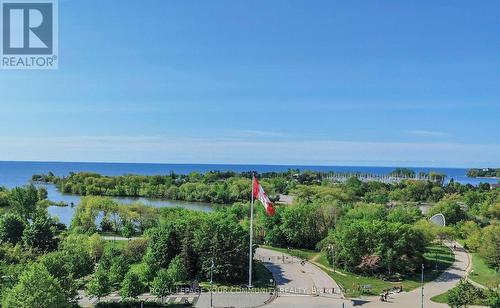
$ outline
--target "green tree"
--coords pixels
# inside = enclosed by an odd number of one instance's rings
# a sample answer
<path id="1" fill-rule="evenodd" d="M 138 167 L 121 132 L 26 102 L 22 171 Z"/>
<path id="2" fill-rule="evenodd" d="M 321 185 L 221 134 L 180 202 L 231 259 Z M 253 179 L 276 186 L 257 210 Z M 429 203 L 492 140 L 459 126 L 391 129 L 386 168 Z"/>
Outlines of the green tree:
<path id="1" fill-rule="evenodd" d="M 35 216 L 35 217 L 31 223 L 27 225 L 23 232 L 22 239 L 25 245 L 34 249 L 42 251 L 49 251 L 55 249 L 57 244 L 57 240 L 54 236 L 52 228 L 52 222 L 49 217 L 45 214 L 40 214 Z"/>
<path id="2" fill-rule="evenodd" d="M 161 298 L 162 304 L 164 301 L 164 297 L 167 296 L 172 293 L 175 286 L 175 284 L 174 280 L 167 270 L 165 269 L 161 269 L 157 274 L 152 283 L 152 294 L 156 295 L 157 297 Z"/>
<path id="3" fill-rule="evenodd" d="M 415 171 L 411 169 L 405 168 L 397 168 L 388 174 L 391 176 L 412 178 L 415 177 Z"/>
<path id="4" fill-rule="evenodd" d="M 311 204 L 307 204 L 303 205 L 298 205 L 285 208 L 281 215 L 282 219 L 282 223 L 280 228 L 286 239 L 288 245 L 295 247 L 308 248 L 314 248 L 319 241 L 327 235 L 328 228 L 320 228 L 320 218 L 318 214 L 318 206 Z"/>
<path id="5" fill-rule="evenodd" d="M 15 244 L 21 241 L 23 232 L 25 227 L 23 220 L 18 216 L 11 213 L 7 213 L 0 217 L 0 242 L 9 242 Z"/>
<path id="6" fill-rule="evenodd" d="M 50 274 L 56 279 L 63 290 L 68 301 L 74 303 L 77 292 L 78 287 L 72 273 L 71 272 L 71 268 L 64 252 L 60 251 L 56 251 L 43 255 L 40 259 L 40 263 L 44 265 L 47 269 Z"/>
<path id="7" fill-rule="evenodd" d="M 48 198 L 48 192 L 46 188 L 47 187 L 40 187 L 37 192 L 38 201 L 39 200 L 44 200 Z"/>
<path id="8" fill-rule="evenodd" d="M 127 242 L 123 248 L 123 253 L 132 263 L 135 262 L 139 262 L 146 252 L 147 250 L 148 244 L 148 240 L 143 238 L 139 238 L 137 239 L 133 239 Z"/>
<path id="9" fill-rule="evenodd" d="M 135 228 L 134 224 L 130 221 L 128 219 L 123 225 L 122 230 L 121 232 L 123 236 L 130 239 L 130 238 L 134 236 L 136 231 Z"/>
<path id="10" fill-rule="evenodd" d="M 474 252 L 478 250 L 481 245 L 483 241 L 482 236 L 482 230 L 476 222 L 472 221 L 466 221 L 460 226 L 459 230 L 459 234 L 461 238 L 465 239 L 464 246 L 468 249 Z"/>
<path id="11" fill-rule="evenodd" d="M 399 222 L 405 224 L 412 224 L 421 219 L 422 218 L 422 214 L 419 208 L 415 206 L 398 206 L 390 211 L 387 216 L 387 220 L 391 222 Z"/>
<path id="12" fill-rule="evenodd" d="M 130 268 L 130 266 L 126 259 L 123 255 L 118 255 L 113 258 L 109 270 L 109 278 L 111 283 L 114 284 L 120 284 L 123 280 Z"/>
<path id="13" fill-rule="evenodd" d="M 167 270 L 169 275 L 170 275 L 174 282 L 177 283 L 186 280 L 187 276 L 185 267 L 180 256 L 177 256 L 173 259 L 172 259 Z"/>
<path id="14" fill-rule="evenodd" d="M 487 264 L 496 270 L 500 270 L 500 225 L 491 225 L 484 228 L 482 232 L 482 236 L 480 245 L 478 250 L 480 255 L 482 256 Z"/>
<path id="15" fill-rule="evenodd" d="M 334 241 L 336 248 L 336 258 L 343 265 L 345 269 L 352 271 L 363 270 L 363 264 L 370 263 L 370 275 L 375 270 L 383 270 L 383 272 L 411 273 L 415 270 L 418 264 L 421 264 L 425 245 L 424 235 L 412 227 L 411 225 L 381 221 L 354 220 L 346 223 L 342 223 L 334 230 Z M 377 268 L 373 268 L 371 260 L 377 260 Z"/>
<path id="16" fill-rule="evenodd" d="M 365 192 L 365 186 L 363 182 L 356 177 L 353 176 L 348 179 L 345 184 L 345 187 L 348 193 L 352 196 L 363 196 Z"/>
<path id="17" fill-rule="evenodd" d="M 500 292 L 499 290 L 495 290 L 489 289 L 487 295 L 487 304 L 491 307 L 497 308 L 500 307 Z"/>
<path id="18" fill-rule="evenodd" d="M 60 249 L 64 254 L 70 268 L 71 273 L 73 274 L 75 278 L 80 278 L 85 276 L 91 273 L 94 267 L 94 260 L 92 256 L 89 241 L 90 243 L 88 235 L 76 234 L 71 234 L 60 244 Z"/>
<path id="19" fill-rule="evenodd" d="M 4 207 L 9 206 L 9 192 L 5 189 L 4 191 L 4 189 L 0 187 L 0 207 Z"/>
<path id="20" fill-rule="evenodd" d="M 213 258 L 216 265 L 213 272 L 214 278 L 221 281 L 240 281 L 247 277 L 248 261 L 248 247 L 249 235 L 247 229 L 242 227 L 235 217 L 224 212 L 219 212 L 208 215 L 202 222 L 200 226 L 194 230 L 193 246 L 198 256 L 198 261 L 201 266 L 197 272 L 207 278 L 210 271 L 211 259 Z"/>
<path id="21" fill-rule="evenodd" d="M 35 211 L 37 202 L 39 201 L 38 196 L 38 192 L 33 185 L 29 185 L 25 187 L 17 187 L 11 190 L 9 197 L 9 203 L 12 207 L 15 213 L 17 213 L 21 217 L 26 220 L 32 217 Z"/>
<path id="22" fill-rule="evenodd" d="M 104 251 L 105 244 L 105 240 L 97 233 L 94 233 L 89 239 L 89 252 L 95 262 L 97 263 L 99 259 L 102 255 Z"/>
<path id="23" fill-rule="evenodd" d="M 98 268 L 95 273 L 92 279 L 88 282 L 87 287 L 87 294 L 94 297 L 97 297 L 98 301 L 100 301 L 100 298 L 107 295 L 111 292 L 111 284 L 107 275 L 106 271 L 101 268 Z"/>
<path id="24" fill-rule="evenodd" d="M 149 260 L 154 263 L 158 266 L 162 268 L 167 268 L 171 260 L 180 252 L 181 242 L 182 235 L 177 232 L 176 228 L 173 223 L 169 223 L 162 227 L 155 228 L 148 230 L 149 241 L 147 254 L 151 255 L 150 256 Z"/>
<path id="25" fill-rule="evenodd" d="M 469 281 L 461 280 L 457 286 L 449 291 L 447 298 L 449 306 L 453 308 L 458 308 L 467 307 L 474 304 L 479 300 L 480 300 L 482 296 L 481 291 L 474 287 Z"/>
<path id="26" fill-rule="evenodd" d="M 17 284 L 13 288 L 6 291 L 3 298 L 2 307 L 7 308 L 50 308 L 69 307 L 69 303 L 61 287 L 56 279 L 50 275 L 46 268 L 42 264 L 34 263 L 22 273 Z"/>
<path id="27" fill-rule="evenodd" d="M 123 299 L 130 298 L 136 298 L 141 294 L 144 292 L 145 287 L 141 281 L 139 275 L 132 271 L 129 271 L 125 276 L 124 280 L 123 280 L 121 285 L 120 294 Z"/>

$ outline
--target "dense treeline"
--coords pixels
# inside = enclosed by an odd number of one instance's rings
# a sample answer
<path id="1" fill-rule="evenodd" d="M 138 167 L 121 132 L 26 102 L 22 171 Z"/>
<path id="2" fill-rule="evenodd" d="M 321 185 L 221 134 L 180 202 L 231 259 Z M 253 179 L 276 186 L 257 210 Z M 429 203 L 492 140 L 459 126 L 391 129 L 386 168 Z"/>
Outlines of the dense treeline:
<path id="1" fill-rule="evenodd" d="M 84 197 L 82 201 L 78 207 L 71 225 L 72 231 L 77 233 L 92 234 L 98 231 L 102 232 L 111 231 L 129 237 L 136 235 L 145 235 L 149 240 L 148 251 L 144 259 L 150 273 L 154 273 L 162 268 L 166 268 L 174 257 L 178 256 L 185 262 L 188 278 L 205 277 L 207 265 L 212 257 L 220 261 L 214 274 L 221 281 L 238 281 L 243 278 L 248 261 L 244 256 L 248 256 L 248 230 L 244 229 L 235 215 L 222 208 L 213 213 L 208 213 L 186 210 L 178 208 L 163 208 L 159 209 L 137 204 L 132 206 L 128 205 L 120 205 L 108 198 L 96 197 Z"/>
<path id="2" fill-rule="evenodd" d="M 177 285 L 194 280 L 206 280 L 209 275 L 211 260 L 215 265 L 213 270 L 214 278 L 219 282 L 231 282 L 240 283 L 247 279 L 249 231 L 235 214 L 224 208 L 212 213 L 197 212 L 176 208 L 166 208 L 158 209 L 141 205 L 120 205 L 106 197 L 84 197 L 78 207 L 69 231 L 48 215 L 44 202 L 39 197 L 39 191 L 32 186 L 9 190 L 9 209 L 0 218 L 0 300 L 3 307 L 68 307 L 76 305 L 77 291 L 82 288 L 90 296 L 100 298 L 115 290 L 119 291 L 123 299 L 133 299 L 147 291 L 162 297 L 174 292 Z M 140 237 L 126 242 L 123 247 L 116 247 L 97 233 L 105 231 L 119 233 L 129 238 L 135 235 Z"/>
<path id="3" fill-rule="evenodd" d="M 469 169 L 467 172 L 467 176 L 470 177 L 495 177 L 500 178 L 500 168 L 488 168 L 482 169 L 472 168 L 474 169 Z"/>
<path id="4" fill-rule="evenodd" d="M 240 198 L 230 206 L 219 206 L 212 214 L 173 208 L 154 208 L 139 204 L 121 205 L 107 197 L 89 195 L 82 197 L 68 230 L 47 214 L 46 190 L 28 186 L 9 190 L 0 188 L 0 203 L 4 212 L 0 218 L 0 299 L 3 307 L 16 307 L 28 304 L 41 303 L 45 306 L 67 307 L 75 303 L 77 291 L 84 290 L 88 295 L 100 298 L 115 290 L 120 292 L 123 299 L 132 299 L 149 290 L 159 297 L 167 296 L 176 286 L 194 280 L 207 280 L 212 259 L 215 265 L 214 277 L 218 282 L 242 283 L 247 279 L 249 227 L 249 203 L 243 193 L 250 185 L 251 174 L 214 173 L 189 175 L 104 177 L 96 174 L 72 174 L 67 178 L 57 178 L 52 175 L 35 179 L 73 187 L 90 187 L 109 190 L 137 188 L 136 192 L 143 192 L 152 187 L 183 190 L 187 187 L 200 185 L 209 191 L 213 187 L 223 187 L 221 195 L 229 195 L 236 182 L 241 184 Z M 452 182 L 444 185 L 438 181 L 405 180 L 395 184 L 371 181 L 365 182 L 353 177 L 342 183 L 327 180 L 318 172 L 291 173 L 260 175 L 265 189 L 274 193 L 286 193 L 294 196 L 293 205 L 276 205 L 276 216 L 266 216 L 262 206 L 255 204 L 255 243 L 284 247 L 324 250 L 330 263 L 346 271 L 382 277 L 414 275 L 423 261 L 424 250 L 432 241 L 448 238 L 462 238 L 469 249 L 478 253 L 492 269 L 499 269 L 500 233 L 498 222 L 500 215 L 500 189 L 490 189 L 489 185 L 482 184 L 477 187 Z M 117 247 L 99 234 L 104 232 L 118 234 L 131 239 L 122 247 Z M 429 222 L 428 217 L 440 212 L 446 217 L 447 227 L 439 227 Z M 418 204 L 428 202 L 432 205 L 425 215 L 419 210 Z M 196 189 L 185 197 L 195 195 Z"/>
<path id="5" fill-rule="evenodd" d="M 136 175 L 127 175 L 111 177 L 89 172 L 73 173 L 66 177 L 58 177 L 50 173 L 46 175 L 33 175 L 33 181 L 49 183 L 53 183 L 64 193 L 85 195 L 163 198 L 173 200 L 193 201 L 226 204 L 249 201 L 252 172 L 241 173 L 212 171 L 202 174 L 195 172 L 186 175 L 176 174 L 148 176 Z M 485 190 L 490 188 L 488 183 L 481 184 L 478 189 L 471 185 L 460 185 L 452 180 L 444 186 L 445 175 L 434 172 L 425 175 L 425 180 L 408 179 L 395 183 L 386 183 L 378 181 L 363 181 L 351 176 L 346 183 L 337 182 L 327 173 L 308 171 L 290 170 L 283 173 L 270 173 L 256 174 L 264 185 L 271 200 L 277 200 L 279 194 L 289 194 L 298 190 L 301 197 L 307 198 L 304 194 L 311 194 L 316 196 L 325 187 L 339 187 L 347 186 L 348 189 L 343 191 L 346 195 L 341 197 L 348 200 L 362 199 L 366 201 L 383 204 L 392 201 L 438 202 L 445 194 L 454 193 L 461 193 L 472 190 Z M 395 176 L 410 177 L 415 176 L 411 169 L 398 168 L 390 173 Z M 0 194 L 0 204 L 2 199 Z"/>
<path id="6" fill-rule="evenodd" d="M 0 216 L 0 275 L 1 279 L 0 290 L 0 298 L 2 302 L 2 307 L 59 306 L 67 306 L 70 301 L 76 294 L 72 278 L 57 280 L 54 275 L 51 275 L 45 265 L 33 263 L 55 249 L 63 243 L 58 236 L 65 227 L 47 214 L 46 190 L 37 190 L 34 186 L 20 187 L 9 190 L 3 189 L 2 193 L 7 196 L 8 211 Z M 61 252 L 61 256 L 68 256 L 68 267 L 75 255 L 68 252 Z M 65 270 L 54 265 L 51 270 L 61 272 Z"/>
<path id="7" fill-rule="evenodd" d="M 163 198 L 167 199 L 216 203 L 221 204 L 229 204 L 239 201 L 249 201 L 252 173 L 217 172 L 215 171 L 202 174 L 194 172 L 187 175 L 181 175 L 173 173 L 169 175 L 144 176 L 138 175 L 127 175 L 111 177 L 89 172 L 73 173 L 66 177 L 57 177 L 52 174 L 33 176 L 33 181 L 55 183 L 61 192 L 83 195 L 117 196 Z M 263 181 L 268 187 L 270 197 L 275 198 L 277 194 L 288 193 L 296 181 L 303 182 L 309 180 L 300 175 L 294 176 L 294 171 L 284 174 L 270 173 L 262 174 Z"/>

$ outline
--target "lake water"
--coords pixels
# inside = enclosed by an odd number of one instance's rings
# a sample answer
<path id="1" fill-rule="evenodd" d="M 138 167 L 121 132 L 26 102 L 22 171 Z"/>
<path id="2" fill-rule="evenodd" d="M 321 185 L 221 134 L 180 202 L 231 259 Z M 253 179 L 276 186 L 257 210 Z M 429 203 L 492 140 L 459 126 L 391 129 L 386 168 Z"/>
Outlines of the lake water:
<path id="1" fill-rule="evenodd" d="M 330 171 L 341 172 L 358 172 L 371 174 L 384 175 L 390 173 L 395 167 L 338 166 L 304 166 L 282 165 L 225 165 L 203 164 L 151 164 L 117 163 L 85 163 L 63 162 L 0 162 L 0 186 L 11 188 L 28 184 L 33 174 L 45 174 L 50 171 L 59 176 L 65 176 L 72 172 L 80 172 L 85 171 L 96 172 L 104 175 L 113 176 L 128 174 L 153 175 L 160 174 L 168 174 L 172 171 L 179 174 L 187 174 L 194 171 L 202 173 L 215 170 L 242 172 L 246 171 L 265 172 L 283 172 L 291 169 L 310 170 L 326 172 Z M 190 209 L 205 211 L 210 211 L 214 209 L 210 204 L 140 198 L 115 198 L 120 203 L 129 204 L 137 201 L 149 205 L 157 207 L 168 207 L 179 206 Z M 422 171 L 427 173 L 433 171 L 446 174 L 448 182 L 452 177 L 455 181 L 465 184 L 477 185 L 481 182 L 498 183 L 498 179 L 481 179 L 467 178 L 466 173 L 467 169 L 459 168 L 422 168 L 411 168 L 417 173 Z M 62 201 L 69 204 L 78 204 L 81 196 L 62 194 L 52 185 L 47 185 L 49 199 L 56 202 Z M 49 212 L 60 217 L 60 221 L 68 225 L 74 212 L 74 207 L 50 207 Z"/>
<path id="2" fill-rule="evenodd" d="M 80 202 L 81 196 L 68 194 L 62 194 L 55 185 L 46 184 L 36 186 L 46 186 L 48 193 L 48 199 L 55 202 L 63 202 L 69 205 L 67 207 L 51 206 L 47 209 L 52 216 L 58 216 L 61 222 L 69 226 L 75 211 L 75 206 Z M 213 211 L 213 207 L 210 203 L 192 202 L 159 199 L 141 198 L 117 197 L 112 198 L 121 204 L 131 204 L 137 202 L 156 207 L 180 207 L 193 210 L 204 211 Z"/>

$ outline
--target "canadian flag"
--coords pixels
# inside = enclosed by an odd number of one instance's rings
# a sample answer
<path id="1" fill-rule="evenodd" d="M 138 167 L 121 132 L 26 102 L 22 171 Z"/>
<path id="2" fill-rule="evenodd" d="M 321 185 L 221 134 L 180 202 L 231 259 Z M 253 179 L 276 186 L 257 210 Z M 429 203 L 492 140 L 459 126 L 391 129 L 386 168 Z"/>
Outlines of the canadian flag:
<path id="1" fill-rule="evenodd" d="M 257 199 L 264 205 L 266 212 L 269 216 L 274 216 L 275 214 L 275 210 L 272 203 L 269 199 L 266 193 L 263 188 L 255 177 L 253 180 L 253 196 Z"/>

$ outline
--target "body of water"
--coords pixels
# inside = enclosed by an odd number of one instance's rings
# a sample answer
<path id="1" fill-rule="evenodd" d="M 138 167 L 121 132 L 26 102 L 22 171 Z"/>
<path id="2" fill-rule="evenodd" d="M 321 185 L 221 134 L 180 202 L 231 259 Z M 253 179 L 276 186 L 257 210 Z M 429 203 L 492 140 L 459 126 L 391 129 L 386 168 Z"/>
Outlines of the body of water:
<path id="1" fill-rule="evenodd" d="M 247 171 L 264 172 L 284 172 L 290 169 L 311 170 L 325 172 L 331 171 L 338 172 L 357 172 L 380 175 L 386 175 L 397 167 L 344 166 L 305 166 L 283 165 L 225 165 L 203 164 L 148 164 L 126 163 L 96 163 L 62 162 L 0 162 L 0 186 L 11 188 L 28 184 L 33 174 L 44 174 L 51 172 L 59 176 L 65 176 L 72 172 L 81 172 L 86 171 L 99 173 L 104 175 L 113 176 L 128 174 L 153 175 L 161 174 L 165 175 L 174 172 L 180 174 L 187 174 L 194 171 L 202 173 L 213 170 L 243 172 Z M 196 210 L 209 211 L 213 209 L 210 204 L 141 198 L 113 198 L 122 203 L 129 204 L 135 202 L 140 202 L 157 207 L 167 207 L 178 206 Z M 487 179 L 467 178 L 466 173 L 467 169 L 459 168 L 416 168 L 408 167 L 417 173 L 422 171 L 427 173 L 433 171 L 446 174 L 448 182 L 452 177 L 457 183 L 477 185 L 481 182 L 498 183 L 498 179 Z M 56 202 L 62 201 L 66 203 L 77 205 L 80 200 L 80 196 L 64 194 L 60 193 L 54 185 L 47 185 L 49 199 Z M 50 207 L 49 212 L 60 217 L 60 221 L 68 225 L 74 212 L 74 207 Z"/>
<path id="2" fill-rule="evenodd" d="M 59 191 L 55 185 L 49 184 L 40 184 L 39 186 L 46 186 L 48 194 L 48 199 L 55 202 L 63 202 L 69 205 L 67 207 L 51 206 L 47 209 L 52 216 L 58 216 L 60 221 L 68 226 L 70 225 L 73 216 L 76 209 L 75 206 L 80 202 L 81 196 L 69 194 L 64 194 Z M 202 211 L 211 211 L 214 209 L 212 205 L 208 203 L 194 202 L 171 200 L 144 198 L 118 197 L 114 197 L 112 198 L 121 204 L 132 204 L 137 202 L 156 207 L 182 207 L 188 209 Z"/>

